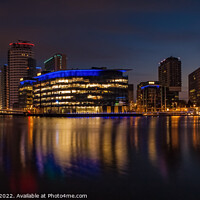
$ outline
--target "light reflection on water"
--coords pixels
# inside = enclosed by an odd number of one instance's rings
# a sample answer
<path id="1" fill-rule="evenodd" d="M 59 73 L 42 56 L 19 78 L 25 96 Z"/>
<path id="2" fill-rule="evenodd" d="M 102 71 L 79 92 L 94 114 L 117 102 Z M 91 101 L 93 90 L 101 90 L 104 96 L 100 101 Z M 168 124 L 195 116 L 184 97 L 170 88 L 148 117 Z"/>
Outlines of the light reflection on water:
<path id="1" fill-rule="evenodd" d="M 0 168 L 1 192 L 40 192 L 52 190 L 50 184 L 59 182 L 54 187 L 55 191 L 63 191 L 68 188 L 72 191 L 78 192 L 82 189 L 87 192 L 93 183 L 95 188 L 95 193 L 99 193 L 106 195 L 106 183 L 112 188 L 126 186 L 124 190 L 128 198 L 141 195 L 139 191 L 149 187 L 145 194 L 162 197 L 162 193 L 153 193 L 149 188 L 156 187 L 169 196 L 175 194 L 168 194 L 166 190 L 176 191 L 180 190 L 183 194 L 183 199 L 187 197 L 188 193 L 182 189 L 188 187 L 192 190 L 194 195 L 198 194 L 197 186 L 200 184 L 200 175 L 199 173 L 200 161 L 199 157 L 200 153 L 200 117 L 185 117 L 175 116 L 171 117 L 141 117 L 119 118 L 37 118 L 33 117 L 21 118 L 4 117 L 0 118 Z M 137 189 L 138 193 L 131 192 L 133 186 Z M 79 182 L 83 181 L 84 186 Z M 188 181 L 192 181 L 189 186 Z M 84 180 L 89 181 L 85 183 Z"/>

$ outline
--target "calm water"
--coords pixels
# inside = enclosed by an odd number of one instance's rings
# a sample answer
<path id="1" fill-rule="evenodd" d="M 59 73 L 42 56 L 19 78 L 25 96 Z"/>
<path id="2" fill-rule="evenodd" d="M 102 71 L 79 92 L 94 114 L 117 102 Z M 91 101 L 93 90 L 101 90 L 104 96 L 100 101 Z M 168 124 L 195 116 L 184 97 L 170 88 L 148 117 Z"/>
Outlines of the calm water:
<path id="1" fill-rule="evenodd" d="M 179 117 L 159 117 L 101 118 L 51 118 L 19 117 L 0 117 L 0 193 L 59 193 L 83 193 L 88 195 L 88 199 L 96 200 L 113 199 L 117 200 L 140 199 L 200 199 L 200 117 Z"/>

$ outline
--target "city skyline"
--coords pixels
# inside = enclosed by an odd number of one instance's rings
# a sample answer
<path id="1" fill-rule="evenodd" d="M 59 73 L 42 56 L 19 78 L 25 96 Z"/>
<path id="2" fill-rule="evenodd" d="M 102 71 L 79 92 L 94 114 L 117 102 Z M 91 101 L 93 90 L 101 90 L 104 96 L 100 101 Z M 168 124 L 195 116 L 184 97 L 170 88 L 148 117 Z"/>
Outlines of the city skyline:
<path id="1" fill-rule="evenodd" d="M 12 1 L 1 1 L 0 5 L 1 15 L 7 17 L 6 21 L 1 21 L 2 32 L 0 42 L 0 62 L 1 66 L 7 62 L 8 43 L 17 41 L 18 39 L 29 40 L 35 44 L 35 49 L 37 62 L 37 66 L 43 66 L 44 61 L 57 52 L 61 52 L 67 54 L 68 60 L 68 68 L 86 68 L 97 67 L 120 68 L 129 68 L 134 69 L 129 74 L 129 79 L 135 86 L 142 81 L 154 81 L 158 80 L 158 74 L 157 69 L 161 60 L 171 56 L 180 57 L 182 64 L 182 81 L 183 85 L 180 99 L 187 99 L 188 75 L 199 67 L 200 63 L 198 56 L 200 52 L 199 45 L 200 41 L 199 32 L 200 32 L 198 19 L 199 15 L 198 10 L 199 2 L 194 0 L 192 1 L 167 1 L 100 1 L 69 1 L 48 1 L 48 3 L 37 1 L 27 3 L 23 0 L 18 2 Z M 23 13 L 18 11 L 23 9 Z M 9 9 L 9 15 L 6 13 Z"/>
<path id="2" fill-rule="evenodd" d="M 43 199 L 47 198 L 70 199 L 115 200 L 141 200 L 146 199 L 161 200 L 177 200 L 200 199 L 199 187 L 200 183 L 200 122 L 200 14 L 199 10 L 200 0 L 47 0 L 25 0 L 0 0 L 0 153 L 0 198 Z"/>

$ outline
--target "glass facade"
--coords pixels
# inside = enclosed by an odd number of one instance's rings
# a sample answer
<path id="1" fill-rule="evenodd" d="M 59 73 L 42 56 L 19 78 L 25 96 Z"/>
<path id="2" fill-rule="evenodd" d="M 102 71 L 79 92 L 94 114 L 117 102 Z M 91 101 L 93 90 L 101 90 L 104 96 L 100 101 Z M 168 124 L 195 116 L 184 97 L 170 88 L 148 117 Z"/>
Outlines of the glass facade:
<path id="1" fill-rule="evenodd" d="M 35 80 L 24 80 L 20 82 L 20 86 L 19 93 L 20 97 L 21 107 L 25 109 L 27 108 L 26 101 L 27 101 L 25 96 L 22 96 L 22 91 L 27 91 L 26 87 L 32 88 L 32 94 L 33 103 L 32 107 L 36 113 L 40 112 L 47 113 L 87 113 L 110 112 L 123 112 L 127 111 L 128 101 L 128 77 L 123 75 L 124 70 L 102 70 L 92 69 L 90 70 L 66 70 L 49 73 L 39 76 L 35 77 Z"/>

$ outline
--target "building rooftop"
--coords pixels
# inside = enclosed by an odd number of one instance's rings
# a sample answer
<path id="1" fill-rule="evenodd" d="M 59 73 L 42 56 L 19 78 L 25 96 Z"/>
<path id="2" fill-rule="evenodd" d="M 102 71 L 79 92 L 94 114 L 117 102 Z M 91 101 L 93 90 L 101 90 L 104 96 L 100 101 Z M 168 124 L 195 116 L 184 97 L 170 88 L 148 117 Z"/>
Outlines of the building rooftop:
<path id="1" fill-rule="evenodd" d="M 73 76 L 77 77 L 88 76 L 100 76 L 101 74 L 101 72 L 110 71 L 118 71 L 123 73 L 124 72 L 131 70 L 132 69 L 73 69 L 69 70 L 64 70 L 47 73 L 39 76 L 34 77 L 34 78 L 39 80 L 40 81 L 56 78 L 69 77 Z"/>

